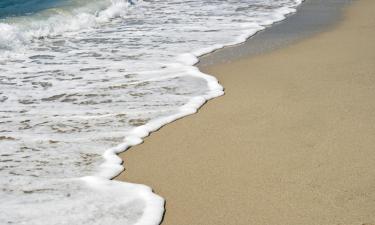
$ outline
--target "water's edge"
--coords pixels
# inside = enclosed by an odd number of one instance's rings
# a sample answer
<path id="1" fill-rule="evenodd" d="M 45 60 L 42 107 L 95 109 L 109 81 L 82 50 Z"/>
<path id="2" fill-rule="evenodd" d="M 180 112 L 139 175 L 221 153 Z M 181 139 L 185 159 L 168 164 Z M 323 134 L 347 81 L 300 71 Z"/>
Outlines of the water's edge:
<path id="1" fill-rule="evenodd" d="M 352 0 L 328 0 L 324 1 L 316 0 L 304 0 L 295 13 L 291 13 L 282 21 L 276 22 L 265 29 L 261 30 L 249 37 L 243 42 L 237 44 L 224 46 L 205 53 L 198 57 L 198 61 L 194 65 L 198 70 L 197 72 L 201 74 L 208 75 L 199 71 L 206 67 L 237 60 L 262 54 L 281 48 L 316 34 L 321 33 L 333 26 L 337 24 L 342 16 L 342 12 L 345 6 L 352 2 Z M 183 117 L 197 113 L 199 110 L 211 98 L 204 101 L 197 111 L 173 120 L 170 123 L 183 118 Z M 140 140 L 127 148 L 126 151 L 130 150 L 134 146 L 142 143 L 144 140 Z M 151 131 L 152 132 L 156 132 L 168 123 Z M 311 20 L 316 17 L 314 14 L 318 15 L 319 20 Z M 115 181 L 119 174 L 111 178 Z M 224 92 L 217 96 L 218 97 L 224 94 Z M 210 77 L 214 78 L 214 76 L 209 75 Z M 152 133 L 149 133 L 146 137 Z"/>
<path id="2" fill-rule="evenodd" d="M 194 65 L 197 69 L 196 71 L 198 76 L 204 76 L 212 82 L 214 86 L 220 83 L 213 77 L 200 72 L 206 67 L 229 62 L 273 51 L 314 35 L 325 31 L 337 24 L 341 18 L 343 10 L 352 0 L 328 0 L 324 1 L 316 0 L 305 0 L 302 4 L 297 7 L 297 12 L 288 14 L 284 20 L 274 23 L 265 29 L 258 32 L 246 38 L 243 42 L 232 45 L 223 46 L 201 54 L 198 58 L 200 60 Z M 216 95 L 205 99 L 198 99 L 192 102 L 190 109 L 178 116 L 165 120 L 163 125 L 159 126 L 155 125 L 152 129 L 143 134 L 142 137 L 136 137 L 132 140 L 132 144 L 120 149 L 114 153 L 120 154 L 131 149 L 131 147 L 142 143 L 144 138 L 148 136 L 153 132 L 157 131 L 170 123 L 196 113 L 207 101 L 225 94 L 219 91 Z M 119 174 L 125 172 L 125 168 L 111 179 L 115 181 Z M 126 165 L 126 156 L 122 156 L 125 161 L 122 163 Z M 163 221 L 163 217 L 160 217 L 160 225 Z"/>
<path id="3" fill-rule="evenodd" d="M 214 52 L 201 56 L 199 61 L 196 66 L 201 69 L 223 63 L 227 63 L 245 58 L 252 57 L 279 49 L 331 29 L 339 23 L 343 15 L 343 10 L 354 0 L 306 0 L 297 8 L 297 12 L 288 16 L 285 20 L 272 24 L 271 26 L 264 30 L 259 31 L 256 35 L 249 37 L 249 39 L 242 43 L 234 46 L 227 46 L 223 48 L 215 50 Z"/>

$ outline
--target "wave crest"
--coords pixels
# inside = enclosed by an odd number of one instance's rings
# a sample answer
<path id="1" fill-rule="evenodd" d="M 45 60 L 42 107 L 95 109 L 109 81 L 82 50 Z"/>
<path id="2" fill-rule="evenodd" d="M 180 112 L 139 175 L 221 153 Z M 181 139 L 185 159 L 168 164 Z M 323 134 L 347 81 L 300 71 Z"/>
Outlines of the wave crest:
<path id="1" fill-rule="evenodd" d="M 125 16 L 128 11 L 129 7 L 134 7 L 136 1 L 122 0 L 111 0 L 110 2 L 106 1 L 102 2 L 104 4 L 97 4 L 96 7 L 89 4 L 75 9 L 57 8 L 49 9 L 31 16 L 25 17 L 11 18 L 0 24 L 0 50 L 14 50 L 20 48 L 35 39 L 42 39 L 64 34 L 70 32 L 80 31 L 84 29 L 88 29 L 95 28 L 109 22 L 113 19 Z"/>

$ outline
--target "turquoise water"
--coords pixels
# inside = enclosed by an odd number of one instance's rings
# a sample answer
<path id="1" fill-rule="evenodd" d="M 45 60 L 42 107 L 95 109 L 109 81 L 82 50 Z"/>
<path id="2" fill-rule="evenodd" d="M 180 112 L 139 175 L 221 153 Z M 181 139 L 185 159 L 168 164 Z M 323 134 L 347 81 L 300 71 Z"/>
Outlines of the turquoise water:
<path id="1" fill-rule="evenodd" d="M 23 16 L 32 14 L 37 12 L 43 10 L 56 7 L 60 7 L 69 2 L 65 0 L 1 0 L 0 3 L 0 19 L 3 18 L 18 16 Z"/>

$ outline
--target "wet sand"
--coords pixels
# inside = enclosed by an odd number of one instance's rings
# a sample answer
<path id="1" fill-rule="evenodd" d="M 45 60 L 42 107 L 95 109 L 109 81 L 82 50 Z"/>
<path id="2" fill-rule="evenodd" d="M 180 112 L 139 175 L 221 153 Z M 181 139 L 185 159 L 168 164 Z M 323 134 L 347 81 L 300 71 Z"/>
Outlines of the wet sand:
<path id="1" fill-rule="evenodd" d="M 375 224 L 375 32 L 375 0 L 359 0 L 353 2 L 345 11 L 343 18 L 337 25 L 324 32 L 266 53 L 237 59 L 230 62 L 201 67 L 204 72 L 215 75 L 225 88 L 226 94 L 207 103 L 198 113 L 170 124 L 146 138 L 145 143 L 134 147 L 121 155 L 125 162 L 126 170 L 117 179 L 151 186 L 155 192 L 166 199 L 166 212 L 163 225 L 234 225 L 265 224 L 295 225 L 308 224 L 314 225 L 331 224 L 353 225 L 358 224 Z"/>

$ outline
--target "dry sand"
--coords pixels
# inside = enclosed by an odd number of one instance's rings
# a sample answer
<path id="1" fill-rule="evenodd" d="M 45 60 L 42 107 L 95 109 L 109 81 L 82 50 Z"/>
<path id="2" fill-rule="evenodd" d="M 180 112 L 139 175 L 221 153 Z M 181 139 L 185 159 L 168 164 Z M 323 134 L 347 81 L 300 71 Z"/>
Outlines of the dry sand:
<path id="1" fill-rule="evenodd" d="M 127 170 L 116 179 L 149 185 L 158 194 L 166 198 L 166 213 L 163 225 L 299 225 L 306 224 L 317 225 L 334 224 L 349 225 L 375 223 L 375 0 L 360 0 L 354 2 L 346 11 L 344 20 L 331 30 L 273 52 L 203 69 L 206 73 L 215 74 L 226 89 L 226 95 L 209 102 L 198 113 L 168 125 L 146 139 L 144 144 L 138 145 L 122 155 Z"/>

